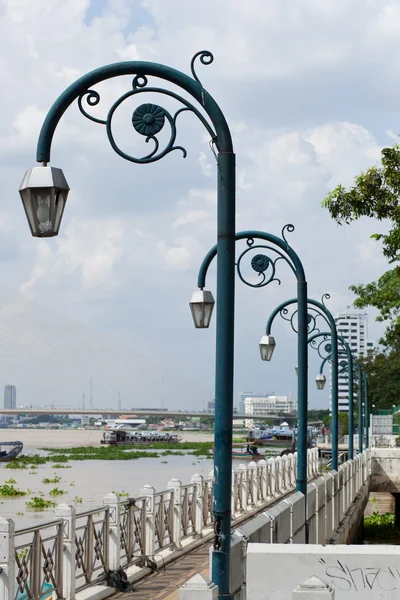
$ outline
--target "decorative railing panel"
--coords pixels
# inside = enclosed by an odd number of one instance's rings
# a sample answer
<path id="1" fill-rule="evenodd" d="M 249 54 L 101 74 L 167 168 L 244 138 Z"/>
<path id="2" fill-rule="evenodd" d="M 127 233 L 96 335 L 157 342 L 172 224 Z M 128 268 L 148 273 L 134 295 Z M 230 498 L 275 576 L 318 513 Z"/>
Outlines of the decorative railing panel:
<path id="1" fill-rule="evenodd" d="M 121 565 L 125 566 L 133 563 L 135 558 L 140 559 L 145 555 L 145 546 L 144 535 L 145 531 L 144 516 L 144 508 L 145 498 L 139 498 L 137 499 L 131 499 L 121 504 L 120 529 L 121 559 Z"/>
<path id="2" fill-rule="evenodd" d="M 154 520 L 155 540 L 155 552 L 173 545 L 173 508 L 174 504 L 173 491 L 169 490 L 156 495 L 155 500 L 155 516 Z"/>
<path id="3" fill-rule="evenodd" d="M 63 565 L 63 520 L 53 521 L 53 522 L 17 531 L 15 539 L 15 576 L 16 580 L 15 593 L 15 599 L 24 595 L 30 600 L 40 599 L 45 594 L 57 598 L 63 598 L 63 575 L 62 571 Z"/>
<path id="4" fill-rule="evenodd" d="M 75 537 L 75 542 L 76 548 L 75 559 L 77 590 L 81 589 L 92 583 L 99 576 L 104 575 L 108 572 L 109 528 L 109 507 L 102 507 L 81 513 L 76 516 Z"/>

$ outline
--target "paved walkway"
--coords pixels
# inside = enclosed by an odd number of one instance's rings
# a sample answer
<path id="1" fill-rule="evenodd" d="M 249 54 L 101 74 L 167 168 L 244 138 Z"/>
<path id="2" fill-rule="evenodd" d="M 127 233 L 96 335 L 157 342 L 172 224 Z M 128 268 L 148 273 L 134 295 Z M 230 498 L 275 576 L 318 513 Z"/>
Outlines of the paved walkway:
<path id="1" fill-rule="evenodd" d="M 371 516 L 375 512 L 382 514 L 389 512 L 394 514 L 394 498 L 390 492 L 371 492 L 369 495 L 369 500 L 365 510 L 364 516 Z"/>
<path id="2" fill-rule="evenodd" d="M 199 572 L 208 578 L 209 564 L 209 549 L 211 542 L 208 542 L 177 560 L 166 566 L 165 569 L 160 568 L 158 572 L 145 578 L 133 585 L 134 591 L 131 593 L 118 593 L 112 596 L 112 600 L 178 600 L 178 589 L 193 576 Z"/>

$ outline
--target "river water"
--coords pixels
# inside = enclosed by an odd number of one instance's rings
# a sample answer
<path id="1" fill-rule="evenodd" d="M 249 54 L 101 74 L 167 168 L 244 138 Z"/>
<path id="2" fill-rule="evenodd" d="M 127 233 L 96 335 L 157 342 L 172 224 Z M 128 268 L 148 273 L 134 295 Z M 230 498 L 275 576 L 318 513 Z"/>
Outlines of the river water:
<path id="1" fill-rule="evenodd" d="M 33 470 L 8 469 L 5 462 L 0 464 L 0 486 L 12 478 L 16 480 L 15 487 L 30 493 L 21 497 L 0 497 L 0 516 L 14 519 L 18 529 L 40 522 L 47 522 L 53 519 L 54 508 L 37 511 L 26 507 L 26 501 L 42 493 L 44 498 L 60 503 L 74 504 L 78 512 L 102 505 L 104 496 L 111 492 L 126 492 L 131 497 L 139 496 L 141 485 L 151 485 L 158 491 L 166 490 L 169 479 L 178 478 L 185 484 L 190 483 L 191 475 L 198 473 L 207 479 L 213 467 L 212 459 L 183 455 L 181 456 L 163 456 L 156 458 L 145 458 L 126 461 L 77 461 L 71 460 L 66 464 L 72 468 L 54 468 L 54 462 L 38 466 Z M 88 445 L 98 445 L 101 438 L 101 432 L 76 431 L 4 430 L 0 433 L 3 441 L 19 439 L 24 442 L 23 454 L 41 454 L 40 447 L 68 447 Z M 56 487 L 63 490 L 65 494 L 54 497 L 49 496 L 50 490 Z M 59 475 L 63 479 L 55 484 L 44 484 L 43 479 L 51 479 Z M 206 441 L 201 437 L 192 433 L 189 440 Z M 209 434 L 206 439 L 212 439 Z"/>
<path id="2" fill-rule="evenodd" d="M 15 479 L 14 487 L 29 493 L 20 497 L 0 497 L 0 516 L 14 519 L 17 529 L 52 520 L 54 516 L 54 508 L 35 510 L 26 507 L 26 502 L 36 495 L 58 503 L 74 504 L 78 513 L 102 505 L 104 496 L 111 492 L 127 493 L 130 497 L 139 497 L 142 485 L 152 485 L 158 493 L 165 490 L 170 479 L 177 478 L 184 484 L 190 483 L 191 475 L 200 474 L 204 479 L 208 478 L 213 466 L 213 458 L 201 458 L 182 454 L 182 456 L 173 455 L 122 461 L 93 460 L 79 461 L 70 460 L 66 465 L 71 468 L 54 468 L 54 463 L 49 463 L 25 470 L 6 468 L 7 463 L 0 463 L 0 486 L 11 479 Z M 80 430 L 14 430 L 9 429 L 0 431 L 1 441 L 10 441 L 21 440 L 24 444 L 23 455 L 43 454 L 43 447 L 58 447 L 99 446 L 102 435 L 102 431 Z M 183 441 L 212 441 L 213 433 L 183 433 Z M 56 476 L 62 477 L 60 482 L 49 484 L 43 483 L 44 478 L 52 479 Z M 56 487 L 64 491 L 64 495 L 50 496 L 49 491 Z M 281 450 L 269 449 L 271 455 Z M 239 460 L 234 462 L 234 469 L 240 464 Z"/>

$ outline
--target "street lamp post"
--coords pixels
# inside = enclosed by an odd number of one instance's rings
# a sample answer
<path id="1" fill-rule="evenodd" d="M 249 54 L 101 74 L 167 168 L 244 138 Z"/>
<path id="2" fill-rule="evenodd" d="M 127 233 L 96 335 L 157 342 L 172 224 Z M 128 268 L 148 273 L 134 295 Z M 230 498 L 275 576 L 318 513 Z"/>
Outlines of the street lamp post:
<path id="1" fill-rule="evenodd" d="M 349 457 L 351 460 L 354 456 L 354 402 L 353 381 L 354 383 L 353 357 L 350 346 L 342 336 L 338 335 L 338 343 L 342 346 L 347 358 L 347 365 L 348 375 L 348 401 L 349 407 L 348 418 L 349 440 Z M 309 342 L 312 346 L 319 337 L 323 337 L 323 341 L 319 344 L 317 349 L 319 355 L 323 360 L 320 367 L 320 373 L 317 377 L 321 377 L 325 363 L 331 360 L 331 353 L 324 357 L 323 357 L 320 351 L 320 347 L 331 334 L 328 332 L 319 332 L 309 338 Z M 329 343 L 324 349 L 329 353 L 331 349 Z M 339 349 L 338 356 L 342 353 Z"/>
<path id="2" fill-rule="evenodd" d="M 345 353 L 347 359 L 349 390 L 349 435 L 349 455 L 350 459 L 354 455 L 353 434 L 350 433 L 354 430 L 354 413 L 353 398 L 354 364 L 357 368 L 358 388 L 358 430 L 359 444 L 358 451 L 361 453 L 363 449 L 364 427 L 364 404 L 362 401 L 364 389 L 365 404 L 368 408 L 368 380 L 367 376 L 362 370 L 360 361 L 353 355 L 349 346 L 345 339 L 339 335 L 337 340 L 341 343 L 344 350 L 339 351 L 339 355 Z M 331 355 L 327 355 L 322 361 L 320 369 L 320 373 L 322 373 L 325 362 L 331 360 Z M 328 337 L 330 335 L 327 331 L 314 335 L 314 339 L 320 336 Z M 366 447 L 369 448 L 369 434 L 366 432 Z M 350 452 L 350 441 L 352 446 L 352 452 Z"/>
<path id="3" fill-rule="evenodd" d="M 324 303 L 325 300 L 330 298 L 329 294 L 324 294 L 320 302 L 306 297 L 305 302 L 307 306 L 307 320 L 306 335 L 310 334 L 317 329 L 316 324 L 316 319 L 321 316 L 330 327 L 332 343 L 332 405 L 332 470 L 337 470 L 338 466 L 338 346 L 336 324 L 333 316 Z M 287 316 L 289 311 L 287 307 L 297 303 L 297 299 L 293 298 L 278 305 L 271 314 L 267 322 L 266 329 L 266 336 L 271 335 L 272 325 L 276 316 L 279 314 L 282 318 L 290 322 L 292 329 L 300 335 L 299 325 L 300 321 L 297 309 L 290 318 Z M 299 364 L 299 378 L 301 374 L 307 380 L 307 370 L 303 371 L 303 366 Z M 296 329 L 294 319 L 298 314 L 298 324 Z M 308 338 L 305 345 L 305 354 L 307 355 Z"/>
<path id="4" fill-rule="evenodd" d="M 37 146 L 37 160 L 43 166 L 33 168 L 26 173 L 20 188 L 20 194 L 32 234 L 38 237 L 57 236 L 69 189 L 62 171 L 49 166 L 52 139 L 59 121 L 69 106 L 76 100 L 81 113 L 90 120 L 105 127 L 108 139 L 114 151 L 123 158 L 137 164 L 152 163 L 177 150 L 186 156 L 186 150 L 176 143 L 178 118 L 184 111 L 194 114 L 203 125 L 210 136 L 217 162 L 217 295 L 218 299 L 217 316 L 215 397 L 215 428 L 221 440 L 215 459 L 216 478 L 214 500 L 215 531 L 213 561 L 213 576 L 221 597 L 229 598 L 230 531 L 231 521 L 231 460 L 230 441 L 232 437 L 233 392 L 235 249 L 235 158 L 229 127 L 221 110 L 213 98 L 204 88 L 196 72 L 196 60 L 205 65 L 212 63 L 213 55 L 206 50 L 195 54 L 191 62 L 192 77 L 162 64 L 137 61 L 121 62 L 104 66 L 85 75 L 67 88 L 53 104 L 43 123 Z M 120 106 L 128 99 L 141 100 L 147 94 L 171 98 L 181 106 L 174 114 L 158 104 L 142 103 L 132 113 L 131 125 L 142 140 L 152 146 L 139 157 L 129 155 L 119 147 L 113 134 L 113 119 Z M 101 104 L 100 94 L 91 86 L 120 76 L 133 76 L 130 87 L 111 107 L 103 119 L 91 114 L 90 109 Z M 177 85 L 177 91 L 157 86 L 160 80 Z M 164 143 L 156 136 L 169 126 L 169 139 Z M 197 102 L 197 107 L 181 94 L 181 90 Z M 148 77 L 155 77 L 155 85 L 148 85 Z M 206 309 L 203 316 L 205 322 L 209 315 Z"/>
<path id="5" fill-rule="evenodd" d="M 308 402 L 307 363 L 307 285 L 304 269 L 298 256 L 288 243 L 285 236 L 286 232 L 294 232 L 294 226 L 290 224 L 284 227 L 282 231 L 282 239 L 266 232 L 250 230 L 236 233 L 236 241 L 246 240 L 247 248 L 241 253 L 236 262 L 236 269 L 240 280 L 249 287 L 262 288 L 274 281 L 280 283 L 276 275 L 276 265 L 278 261 L 284 260 L 290 267 L 297 280 L 297 292 L 298 296 L 295 301 L 298 305 L 298 451 L 298 461 L 296 485 L 296 489 L 306 495 L 307 491 L 307 406 Z M 219 253 L 219 248 L 215 245 L 205 257 L 200 268 L 198 278 L 198 289 L 193 294 L 191 304 L 199 291 L 210 294 L 212 293 L 204 290 L 208 269 L 213 259 Z M 271 360 L 275 345 L 275 339 L 269 334 L 261 338 L 259 346 L 262 360 Z M 251 256 L 251 269 L 258 274 L 259 279 L 257 283 L 250 282 L 244 274 L 244 258 Z M 215 435 L 215 453 L 220 452 L 223 447 L 231 449 L 232 439 L 227 440 L 220 437 L 216 430 Z M 265 251 L 274 253 L 274 259 L 267 255 Z M 231 461 L 227 464 L 226 469 L 231 470 Z M 198 327 L 198 320 L 194 317 L 195 326 Z"/>

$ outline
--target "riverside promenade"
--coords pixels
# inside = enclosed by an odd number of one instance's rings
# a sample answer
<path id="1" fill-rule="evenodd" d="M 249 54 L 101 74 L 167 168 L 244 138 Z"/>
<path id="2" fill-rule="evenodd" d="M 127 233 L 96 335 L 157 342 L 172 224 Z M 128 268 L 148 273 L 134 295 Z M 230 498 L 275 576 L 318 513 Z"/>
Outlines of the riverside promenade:
<path id="1" fill-rule="evenodd" d="M 105 584 L 107 573 L 123 566 L 135 590 L 149 598 L 149 586 L 155 585 L 154 595 L 172 593 L 178 589 L 178 572 L 182 573 L 182 579 L 190 578 L 192 571 L 203 572 L 207 567 L 208 552 L 213 536 L 213 474 L 206 479 L 196 473 L 187 485 L 176 479 L 169 480 L 166 490 L 158 492 L 151 486 L 143 486 L 137 498 L 122 499 L 115 494 L 107 494 L 102 505 L 88 511 L 77 512 L 74 506 L 62 503 L 55 508 L 54 521 L 16 531 L 14 521 L 0 518 L 0 534 L 3 540 L 0 562 L 0 600 L 14 600 L 17 587 L 22 597 L 38 600 L 47 593 L 58 599 L 101 598 L 112 595 L 116 591 Z M 233 471 L 232 494 L 233 525 L 237 528 L 270 506 L 293 494 L 296 482 L 297 454 L 240 465 Z M 318 476 L 318 450 L 308 450 L 308 474 L 310 481 Z M 158 574 L 151 575 L 155 567 Z"/>

